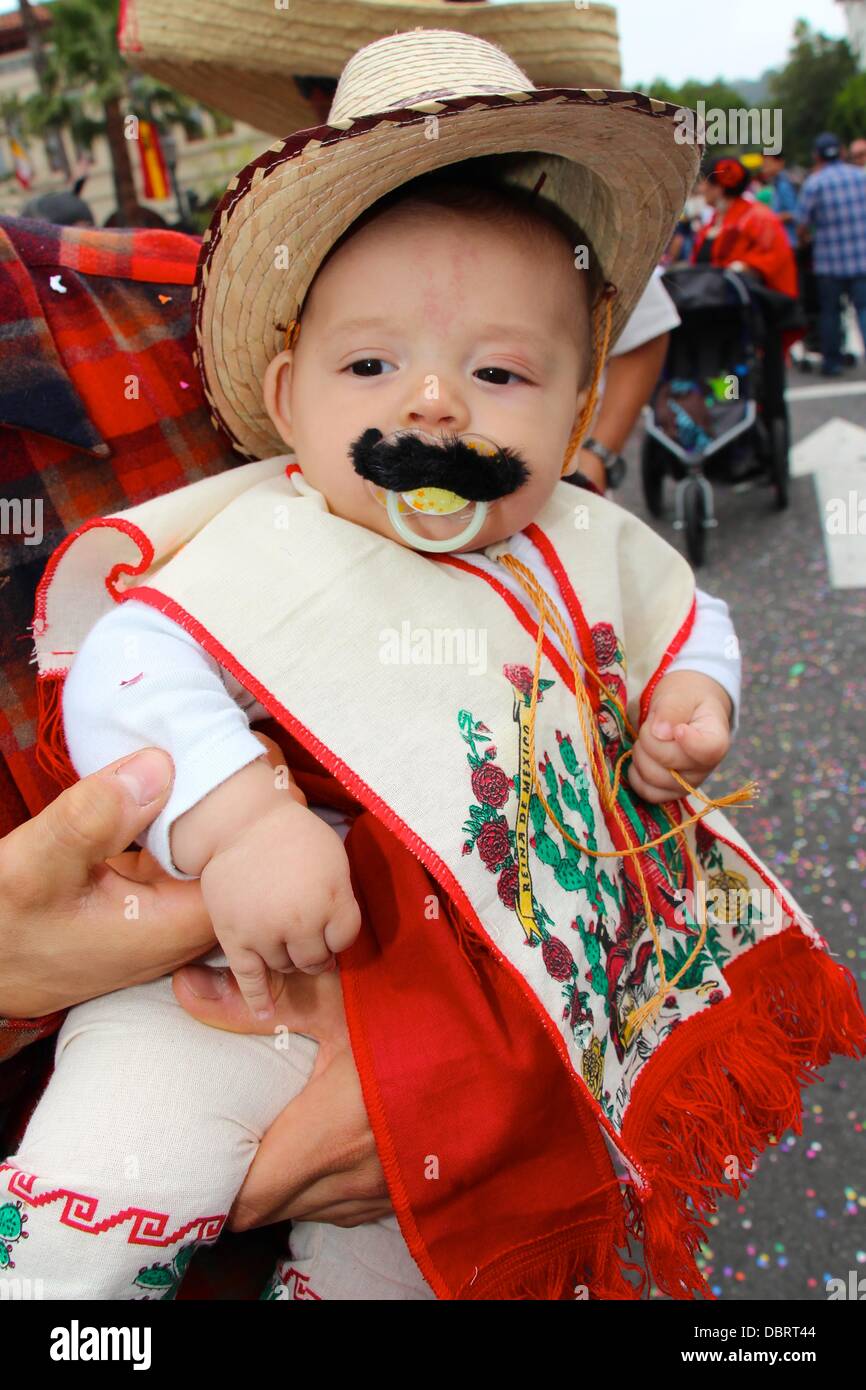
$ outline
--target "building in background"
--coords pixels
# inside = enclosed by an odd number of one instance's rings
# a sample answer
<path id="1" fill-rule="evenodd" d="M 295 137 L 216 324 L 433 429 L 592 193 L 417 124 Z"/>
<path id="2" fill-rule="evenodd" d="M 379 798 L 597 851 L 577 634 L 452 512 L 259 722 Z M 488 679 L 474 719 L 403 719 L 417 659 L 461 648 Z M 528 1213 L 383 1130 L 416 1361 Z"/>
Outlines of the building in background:
<path id="1" fill-rule="evenodd" d="M 860 69 L 866 71 L 866 0 L 837 0 L 843 7 L 846 13 L 849 44 L 857 59 Z"/>
<path id="2" fill-rule="evenodd" d="M 26 135 L 14 117 L 16 99 L 22 102 L 37 90 L 37 80 L 18 11 L 0 15 L 0 215 L 18 215 L 29 198 L 70 187 L 70 180 L 53 168 L 49 148 L 41 138 Z M 199 108 L 200 133 L 189 137 L 180 125 L 162 133 L 173 138 L 177 156 L 177 180 L 183 192 L 193 191 L 201 205 L 222 194 L 233 174 L 271 144 L 274 137 L 240 121 L 225 118 L 216 123 L 210 113 Z M 117 206 L 106 139 L 97 136 L 90 152 L 93 162 L 81 195 L 91 207 L 97 225 L 102 225 Z M 161 214 L 170 225 L 179 217 L 176 198 L 170 189 L 167 198 L 146 198 L 144 175 L 138 149 L 129 150 L 139 202 Z M 74 178 L 87 152 L 76 147 L 70 131 L 63 132 Z M 33 5 L 46 45 L 50 47 L 51 5 Z"/>

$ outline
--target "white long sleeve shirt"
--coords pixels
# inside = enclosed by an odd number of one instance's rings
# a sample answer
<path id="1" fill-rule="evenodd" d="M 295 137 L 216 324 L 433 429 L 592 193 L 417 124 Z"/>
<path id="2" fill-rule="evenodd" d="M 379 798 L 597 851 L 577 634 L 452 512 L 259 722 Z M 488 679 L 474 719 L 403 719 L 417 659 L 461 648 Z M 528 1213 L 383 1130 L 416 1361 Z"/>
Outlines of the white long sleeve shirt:
<path id="1" fill-rule="evenodd" d="M 189 878 L 174 865 L 169 848 L 172 824 L 224 781 L 262 755 L 262 746 L 251 731 L 250 724 L 267 717 L 267 711 L 180 626 L 146 604 L 128 599 L 99 620 L 87 635 L 66 679 L 63 701 L 65 734 L 72 763 L 82 777 L 147 745 L 165 749 L 174 759 L 175 779 L 168 803 L 140 840 L 172 877 Z M 668 668 L 700 671 L 716 680 L 730 695 L 734 708 L 732 728 L 736 732 L 740 695 L 741 669 L 737 641 L 726 603 L 697 590 L 697 612 L 691 635 Z M 555 581 L 535 548 L 520 533 L 511 539 L 511 547 L 549 592 L 556 592 Z M 477 552 L 472 561 L 488 569 L 521 599 L 522 591 L 509 571 Z M 348 829 L 347 818 L 330 807 L 310 807 L 344 836 Z M 564 614 L 576 643 L 577 639 L 569 615 Z"/>

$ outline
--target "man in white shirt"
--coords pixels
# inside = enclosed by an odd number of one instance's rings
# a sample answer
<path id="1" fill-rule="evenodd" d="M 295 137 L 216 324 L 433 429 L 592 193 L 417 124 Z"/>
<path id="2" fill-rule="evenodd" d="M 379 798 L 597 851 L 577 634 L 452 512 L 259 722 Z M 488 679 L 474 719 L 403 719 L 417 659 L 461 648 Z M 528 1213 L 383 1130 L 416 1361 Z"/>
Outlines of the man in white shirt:
<path id="1" fill-rule="evenodd" d="M 618 460 L 644 405 L 648 402 L 664 365 L 670 333 L 681 321 L 675 306 L 662 281 L 661 272 L 657 268 L 609 357 L 600 407 L 589 436 L 584 441 L 575 461 L 575 470 L 581 473 L 601 490 L 618 485 L 624 475 L 624 464 Z"/>

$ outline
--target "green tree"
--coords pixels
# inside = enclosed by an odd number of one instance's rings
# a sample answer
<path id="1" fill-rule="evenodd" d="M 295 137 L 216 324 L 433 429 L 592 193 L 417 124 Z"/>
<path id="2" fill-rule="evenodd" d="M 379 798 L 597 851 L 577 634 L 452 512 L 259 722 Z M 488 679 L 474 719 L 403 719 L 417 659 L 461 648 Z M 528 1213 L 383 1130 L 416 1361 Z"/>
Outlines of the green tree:
<path id="1" fill-rule="evenodd" d="M 694 109 L 701 99 L 708 109 L 714 108 L 728 110 L 734 108 L 741 108 L 747 105 L 742 94 L 719 77 L 713 81 L 705 82 L 691 78 L 676 88 L 659 77 L 646 88 L 638 87 L 656 98 Z"/>
<path id="2" fill-rule="evenodd" d="M 810 163 L 813 140 L 820 132 L 833 128 L 833 117 L 836 101 L 843 89 L 857 74 L 856 60 L 846 40 L 838 40 L 813 32 L 806 20 L 799 20 L 795 26 L 791 53 L 788 62 L 770 81 L 770 104 L 782 109 L 782 129 L 784 154 L 789 162 Z"/>
<path id="3" fill-rule="evenodd" d="M 195 107 L 185 97 L 154 79 L 131 71 L 117 48 L 118 0 L 55 0 L 51 7 L 52 21 L 41 77 L 41 89 L 23 102 L 27 134 L 43 135 L 46 130 L 68 127 L 79 149 L 89 149 L 97 136 L 104 135 L 109 149 L 117 205 L 124 225 L 135 225 L 139 210 L 130 156 L 131 140 L 126 137 L 125 118 L 129 115 L 163 124 L 180 123 L 188 134 L 200 132 L 201 122 Z"/>
<path id="4" fill-rule="evenodd" d="M 829 127 L 844 140 L 849 141 L 858 138 L 866 137 L 866 72 L 858 74 L 847 83 L 837 95 L 831 111 Z"/>

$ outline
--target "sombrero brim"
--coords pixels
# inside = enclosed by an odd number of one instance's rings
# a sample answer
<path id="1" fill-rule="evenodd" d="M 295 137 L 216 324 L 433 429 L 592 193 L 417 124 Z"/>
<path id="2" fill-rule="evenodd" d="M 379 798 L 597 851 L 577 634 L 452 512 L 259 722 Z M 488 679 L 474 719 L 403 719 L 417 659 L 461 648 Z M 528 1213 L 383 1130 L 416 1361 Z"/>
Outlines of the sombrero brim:
<path id="1" fill-rule="evenodd" d="M 352 54 L 381 37 L 418 28 L 441 28 L 470 34 L 501 46 L 537 87 L 617 87 L 621 81 L 616 10 L 606 3 L 578 9 L 573 0 L 531 0 L 524 3 L 461 4 L 448 0 L 288 0 L 285 10 L 244 0 L 196 0 L 195 5 L 179 5 L 176 0 L 122 0 L 117 45 L 129 63 L 190 96 L 275 136 L 326 120 L 333 86 Z M 334 79 L 318 86 L 307 78 Z"/>
<path id="2" fill-rule="evenodd" d="M 268 148 L 232 179 L 205 235 L 192 294 L 197 342 L 196 359 L 216 426 L 222 425 L 243 457 L 264 458 L 286 449 L 264 409 L 261 386 L 268 362 L 283 349 L 286 325 L 295 314 L 321 261 L 342 232 L 385 193 L 426 171 L 483 155 L 526 154 L 512 181 L 533 188 L 542 169 L 549 174 L 544 190 L 586 233 L 600 259 L 605 278 L 618 288 L 613 309 L 613 342 L 627 322 L 674 229 L 699 169 L 700 146 L 676 139 L 675 106 L 638 93 L 560 88 L 498 96 L 471 96 L 433 101 L 298 132 Z M 438 116 L 437 139 L 423 136 L 431 114 Z M 279 268 L 279 247 L 287 247 L 286 269 Z"/>

